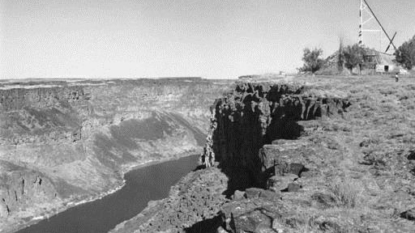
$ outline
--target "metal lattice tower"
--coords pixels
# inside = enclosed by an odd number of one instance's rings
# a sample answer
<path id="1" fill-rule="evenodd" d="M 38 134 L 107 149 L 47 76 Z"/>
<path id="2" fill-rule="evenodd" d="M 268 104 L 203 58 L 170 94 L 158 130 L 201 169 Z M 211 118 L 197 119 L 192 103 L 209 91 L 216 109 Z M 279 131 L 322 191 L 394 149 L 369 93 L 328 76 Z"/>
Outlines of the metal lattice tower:
<path id="1" fill-rule="evenodd" d="M 395 38 L 396 34 L 396 32 L 392 38 L 390 38 L 390 37 L 378 19 L 369 5 L 366 0 L 361 0 L 360 6 L 359 17 L 360 15 L 359 34 L 359 45 L 361 46 L 365 45 L 364 38 L 365 33 L 371 33 L 376 35 L 374 36 L 378 35 L 379 43 L 379 47 L 378 51 L 382 51 L 382 41 L 386 35 L 387 40 L 388 38 L 389 44 L 386 49 L 385 53 L 386 53 L 391 45 L 392 45 L 395 50 L 397 49 L 393 43 L 393 39 Z"/>
<path id="2" fill-rule="evenodd" d="M 359 45 L 362 46 L 365 44 L 364 41 L 364 33 L 374 33 L 379 35 L 379 51 L 382 47 L 382 31 L 380 27 L 380 25 L 373 25 L 373 22 L 376 20 L 375 17 L 367 5 L 365 0 L 361 0 L 360 9 L 360 15 L 359 36 Z"/>

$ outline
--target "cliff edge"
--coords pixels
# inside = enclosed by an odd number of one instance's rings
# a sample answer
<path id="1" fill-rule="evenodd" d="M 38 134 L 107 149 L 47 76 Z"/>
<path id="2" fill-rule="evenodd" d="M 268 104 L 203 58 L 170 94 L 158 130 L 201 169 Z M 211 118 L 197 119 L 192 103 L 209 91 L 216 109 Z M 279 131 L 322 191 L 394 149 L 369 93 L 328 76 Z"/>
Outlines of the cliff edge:
<path id="1" fill-rule="evenodd" d="M 414 228 L 414 169 L 413 158 L 414 126 L 413 121 L 415 97 L 413 93 L 415 86 L 410 79 L 397 83 L 385 78 L 336 77 L 324 78 L 310 78 L 306 80 L 297 79 L 299 83 L 239 82 L 233 90 L 215 101 L 212 107 L 211 125 L 201 160 L 201 167 L 184 178 L 173 188 L 170 197 L 150 204 L 140 215 L 117 226 L 112 232 L 294 232 L 411 232 Z M 214 177 L 217 182 L 208 182 Z M 187 192 L 174 192 L 183 189 Z"/>

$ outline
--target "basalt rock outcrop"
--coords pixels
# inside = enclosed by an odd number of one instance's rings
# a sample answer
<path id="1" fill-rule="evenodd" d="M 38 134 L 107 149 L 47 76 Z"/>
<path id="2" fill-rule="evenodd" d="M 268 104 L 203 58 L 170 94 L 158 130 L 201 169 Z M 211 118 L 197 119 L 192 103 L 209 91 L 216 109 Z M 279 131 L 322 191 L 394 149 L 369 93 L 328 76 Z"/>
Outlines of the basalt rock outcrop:
<path id="1" fill-rule="evenodd" d="M 415 228 L 413 217 L 415 197 L 413 148 L 415 127 L 412 120 L 415 113 L 415 86 L 410 79 L 397 83 L 384 77 L 297 77 L 297 81 L 306 85 L 249 82 L 237 83 L 233 91 L 225 93 L 222 98 L 216 100 L 212 107 L 209 132 L 200 161 L 204 168 L 196 174 L 215 173 L 226 176 L 226 188 L 223 184 L 216 186 L 226 190 L 215 200 L 223 200 L 210 213 L 189 227 L 194 218 L 181 228 L 164 220 L 161 232 L 279 232 L 412 232 Z M 140 222 L 132 219 L 119 225 L 114 232 L 146 232 L 139 226 L 149 223 L 162 222 L 157 214 L 149 212 L 158 209 L 175 219 L 175 215 L 165 204 L 163 209 L 156 203 L 151 203 L 140 218 Z M 215 183 L 210 183 L 210 188 L 215 190 Z M 146 215 L 152 220 L 142 221 Z M 188 212 L 196 211 L 189 207 Z M 180 183 L 174 189 L 184 185 Z M 194 177 L 196 172 L 188 175 Z"/>
<path id="2" fill-rule="evenodd" d="M 350 104 L 347 99 L 316 96 L 309 94 L 307 88 L 293 84 L 257 83 L 247 83 L 243 82 L 237 84 L 232 92 L 227 93 L 221 98 L 216 100 L 211 108 L 212 112 L 210 130 L 204 150 L 201 156 L 201 164 L 207 168 L 191 174 L 183 179 L 207 172 L 217 172 L 228 178 L 226 184 L 218 186 L 209 183 L 209 189 L 214 190 L 221 186 L 222 193 L 212 203 L 198 200 L 200 207 L 196 208 L 189 208 L 185 211 L 199 216 L 198 212 L 201 207 L 206 212 L 197 222 L 195 218 L 185 222 L 182 228 L 163 220 L 160 216 L 143 211 L 142 215 L 152 219 L 146 221 L 133 219 L 119 225 L 114 232 L 146 232 L 148 225 L 157 222 L 163 223 L 163 229 L 149 228 L 160 232 L 218 232 L 216 231 L 256 232 L 267 227 L 271 230 L 274 223 L 291 210 L 281 202 L 282 192 L 297 192 L 308 177 L 319 171 L 311 169 L 321 165 L 321 155 L 316 152 L 316 147 L 307 141 L 291 142 L 306 133 L 306 126 L 300 123 L 327 117 L 342 117 Z M 167 207 L 160 204 L 152 204 L 147 209 L 163 209 L 162 213 L 174 219 L 178 219 L 173 207 Z M 176 185 L 172 190 L 184 188 L 183 181 Z M 190 195 L 201 195 L 195 190 L 189 190 Z M 221 208 L 210 208 L 213 203 Z M 210 199 L 208 194 L 204 194 L 207 201 Z M 304 178 L 300 179 L 303 173 L 308 173 Z M 205 188 L 205 184 L 197 184 Z M 185 198 L 188 194 L 179 196 Z M 136 224 L 137 228 L 131 227 Z M 163 201 L 168 202 L 169 198 Z"/>
<path id="3" fill-rule="evenodd" d="M 308 88 L 295 85 L 260 83 L 241 83 L 236 86 L 235 91 L 220 99 L 215 102 L 213 126 L 211 128 L 212 148 L 204 150 L 211 151 L 222 170 L 229 177 L 228 190 L 228 196 L 238 190 L 246 190 L 243 199 L 234 199 L 231 203 L 225 204 L 219 215 L 224 219 L 223 231 L 240 232 L 284 232 L 289 224 L 295 225 L 302 220 L 295 217 L 298 213 L 294 208 L 283 201 L 283 193 L 294 193 L 299 191 L 308 177 L 318 172 L 325 149 L 300 138 L 306 136 L 307 126 L 307 121 L 326 118 L 342 118 L 350 105 L 348 99 L 332 97 L 310 95 Z M 259 187 L 258 195 L 253 195 L 249 187 Z M 206 161 L 205 157 L 210 155 L 202 154 L 202 161 Z M 275 194 L 262 195 L 261 192 Z"/>
<path id="4" fill-rule="evenodd" d="M 210 154 L 202 154 L 202 162 L 209 155 L 215 159 L 229 179 L 227 192 L 232 193 L 230 202 L 224 204 L 217 216 L 222 218 L 222 225 L 217 228 L 218 232 L 411 232 L 414 228 L 411 207 L 401 206 L 399 200 L 409 204 L 414 200 L 411 190 L 415 190 L 411 182 L 411 140 L 397 140 L 395 136 L 402 137 L 411 137 L 405 127 L 413 128 L 407 117 L 392 117 L 389 113 L 391 108 L 399 108 L 402 113 L 408 111 L 407 102 L 400 103 L 381 97 L 376 93 L 386 93 L 383 86 L 362 87 L 352 82 L 343 90 L 350 90 L 346 98 L 331 97 L 330 95 L 309 96 L 318 92 L 308 88 L 287 87 L 274 85 L 270 88 L 263 84 L 242 84 L 232 93 L 216 102 L 212 131 L 212 142 L 208 143 Z M 359 99 L 363 88 L 371 89 L 371 94 L 377 96 L 371 101 Z M 392 127 L 386 119 L 396 119 L 396 126 Z M 409 96 L 401 87 L 394 87 L 389 89 L 399 88 L 401 95 Z M 370 139 L 361 141 L 361 135 L 370 135 Z M 383 134 L 390 135 L 381 138 L 376 138 Z M 358 117 L 362 114 L 367 115 L 363 119 Z M 397 166 L 402 170 L 396 171 Z M 338 89 L 332 92 L 339 93 Z M 279 90 L 285 90 L 287 94 Z M 368 98 L 367 92 L 364 98 Z"/>
<path id="5" fill-rule="evenodd" d="M 261 83 L 239 83 L 233 92 L 223 98 L 216 100 L 213 111 L 214 111 L 209 139 L 213 141 L 206 150 L 214 153 L 202 155 L 202 161 L 211 161 L 204 164 L 209 167 L 212 162 L 212 155 L 223 167 L 244 167 L 251 176 L 252 182 L 259 184 L 264 180 L 263 175 L 270 167 L 270 158 L 261 158 L 257 155 L 264 144 L 271 144 L 274 140 L 283 139 L 292 140 L 298 138 L 304 131 L 304 127 L 297 122 L 324 117 L 341 117 L 350 103 L 347 99 L 324 97 L 311 95 L 307 92 L 307 88 L 296 85 Z"/>
<path id="6" fill-rule="evenodd" d="M 79 201 L 91 199 L 122 185 L 124 173 L 137 165 L 151 161 L 165 160 L 201 152 L 208 126 L 209 110 L 206 106 L 229 85 L 226 81 L 216 82 L 199 79 L 166 79 L 161 80 L 89 80 L 22 82 L 3 82 L 0 87 L 0 228 L 7 232 L 12 230 L 36 216 L 55 213 Z"/>

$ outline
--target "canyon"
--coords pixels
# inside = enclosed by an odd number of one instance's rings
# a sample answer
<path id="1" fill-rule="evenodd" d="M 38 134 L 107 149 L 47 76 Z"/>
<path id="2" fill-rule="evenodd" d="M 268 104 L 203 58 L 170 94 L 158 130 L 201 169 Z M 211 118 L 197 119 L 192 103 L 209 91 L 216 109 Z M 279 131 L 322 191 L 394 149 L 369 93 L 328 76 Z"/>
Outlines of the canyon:
<path id="1" fill-rule="evenodd" d="M 313 77 L 298 77 L 292 82 L 250 79 L 237 83 L 213 104 L 209 130 L 204 150 L 200 157 L 201 166 L 173 186 L 167 198 L 149 203 L 146 209 L 133 218 L 117 225 L 110 233 L 143 232 L 213 232 L 217 233 L 242 232 L 381 232 L 411 232 L 415 229 L 414 216 L 414 161 L 415 93 L 415 86 L 410 77 L 397 83 L 385 76 Z"/>
<path id="2" fill-rule="evenodd" d="M 171 187 L 168 197 L 151 201 L 141 213 L 115 226 L 110 233 L 151 232 L 205 232 L 209 233 L 252 232 L 412 232 L 415 227 L 415 161 L 415 96 L 413 79 L 407 76 L 396 82 L 386 76 L 301 76 L 283 79 L 258 76 L 237 81 L 224 81 L 195 79 L 54 81 L 17 84 L 1 83 L 0 142 L 0 228 L 7 232 L 15 231 L 14 224 L 24 225 L 37 216 L 59 212 L 79 202 L 96 199 L 122 186 L 124 173 L 152 161 L 165 161 L 192 154 L 200 154 L 200 166 Z"/>
<path id="3" fill-rule="evenodd" d="M 0 232 L 12 232 L 26 225 L 81 203 L 100 198 L 121 188 L 124 184 L 123 175 L 132 169 L 151 162 L 169 160 L 202 152 L 210 115 L 208 105 L 228 87 L 229 81 L 204 80 L 197 78 L 185 78 L 168 79 L 106 80 L 37 80 L 0 82 Z"/>

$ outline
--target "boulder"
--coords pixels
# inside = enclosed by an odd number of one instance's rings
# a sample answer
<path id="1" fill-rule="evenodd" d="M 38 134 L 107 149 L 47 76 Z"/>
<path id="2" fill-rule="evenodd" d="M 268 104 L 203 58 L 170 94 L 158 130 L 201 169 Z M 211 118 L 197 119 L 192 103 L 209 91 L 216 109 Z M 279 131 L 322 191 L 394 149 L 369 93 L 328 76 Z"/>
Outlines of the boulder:
<path id="1" fill-rule="evenodd" d="M 293 163 L 289 164 L 289 170 L 288 172 L 292 174 L 296 175 L 300 177 L 302 171 L 305 170 L 305 166 L 303 164 L 299 163 Z"/>
<path id="2" fill-rule="evenodd" d="M 410 209 L 406 211 L 401 213 L 400 216 L 401 217 L 408 220 L 413 221 L 415 221 L 415 208 L 411 208 L 413 209 Z"/>
<path id="3" fill-rule="evenodd" d="M 270 201 L 275 201 L 280 199 L 282 197 L 276 193 L 269 190 L 267 190 L 256 188 L 250 188 L 246 190 L 245 193 L 246 198 L 251 199 L 257 198 L 261 198 Z"/>
<path id="4" fill-rule="evenodd" d="M 289 185 L 298 178 L 298 176 L 293 174 L 288 174 L 284 176 L 278 176 L 278 175 L 271 177 L 268 181 L 267 188 L 276 192 L 280 192 L 284 190 L 288 189 Z"/>
<path id="5" fill-rule="evenodd" d="M 257 198 L 256 195 L 254 199 L 245 199 L 238 201 L 233 201 L 224 205 L 222 208 L 222 213 L 225 219 L 226 225 L 226 230 L 233 232 L 276 232 L 272 228 L 274 219 L 280 219 L 288 215 L 288 210 L 284 207 L 280 201 L 276 201 L 272 202 L 267 200 L 263 198 Z M 252 190 L 251 192 L 247 192 L 248 194 L 256 190 Z"/>
<path id="6" fill-rule="evenodd" d="M 236 190 L 232 197 L 232 200 L 239 200 L 244 198 L 245 192 L 237 190 Z"/>
<path id="7" fill-rule="evenodd" d="M 300 190 L 301 189 L 301 185 L 294 183 L 290 183 L 287 188 L 287 192 L 296 192 Z"/>

